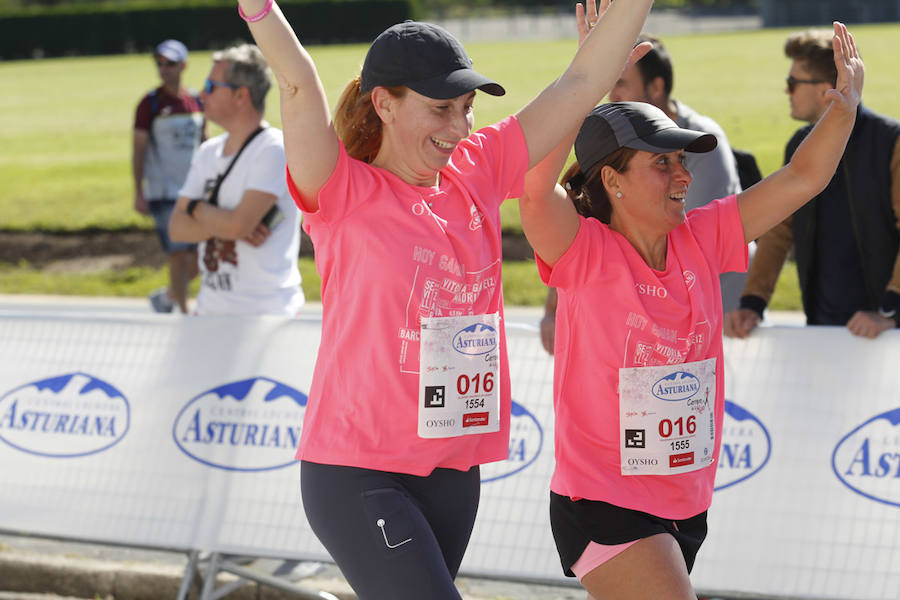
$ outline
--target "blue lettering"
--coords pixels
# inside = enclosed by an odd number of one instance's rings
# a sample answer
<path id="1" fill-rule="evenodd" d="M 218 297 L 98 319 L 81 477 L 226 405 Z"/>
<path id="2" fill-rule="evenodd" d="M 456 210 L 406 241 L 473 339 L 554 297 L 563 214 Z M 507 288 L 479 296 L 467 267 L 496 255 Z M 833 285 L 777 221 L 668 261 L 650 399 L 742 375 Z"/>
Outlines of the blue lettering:
<path id="1" fill-rule="evenodd" d="M 851 462 L 849 467 L 845 473 L 845 475 L 854 475 L 853 470 L 854 466 L 858 463 L 862 466 L 862 471 L 858 474 L 861 476 L 870 476 L 869 455 L 869 440 L 867 437 L 865 440 Z"/>
<path id="2" fill-rule="evenodd" d="M 288 437 L 290 440 L 290 446 L 295 449 L 298 447 L 299 443 L 301 428 L 299 427 L 288 427 L 287 430 Z"/>
<path id="3" fill-rule="evenodd" d="M 894 467 L 890 464 L 892 459 L 897 462 L 897 470 L 893 477 L 900 478 L 900 454 L 896 453 L 885 453 L 880 456 L 878 463 L 878 467 L 875 472 L 874 475 L 879 478 L 890 476 Z"/>
<path id="4" fill-rule="evenodd" d="M 258 428 L 257 424 L 248 424 L 247 428 L 244 445 L 257 445 L 256 440 L 256 436 Z"/>
<path id="5" fill-rule="evenodd" d="M 725 459 L 723 464 L 726 464 L 730 468 L 752 469 L 751 450 L 749 444 L 730 444 L 722 443 L 722 453 Z"/>
<path id="6" fill-rule="evenodd" d="M 526 457 L 525 450 L 525 439 L 511 439 L 510 444 L 508 459 L 521 462 L 524 462 Z"/>
<path id="7" fill-rule="evenodd" d="M 15 429 L 15 421 L 17 406 L 17 399 L 11 405 L 9 411 L 3 415 L 2 420 L 0 420 L 0 426 L 6 427 L 10 429 Z"/>

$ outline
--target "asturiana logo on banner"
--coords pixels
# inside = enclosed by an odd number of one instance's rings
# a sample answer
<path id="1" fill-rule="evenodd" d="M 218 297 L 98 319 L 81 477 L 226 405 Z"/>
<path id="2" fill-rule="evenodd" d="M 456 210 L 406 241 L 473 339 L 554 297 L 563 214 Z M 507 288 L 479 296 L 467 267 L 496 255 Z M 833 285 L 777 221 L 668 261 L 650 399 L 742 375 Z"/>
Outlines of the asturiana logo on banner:
<path id="1" fill-rule="evenodd" d="M 681 371 L 677 371 L 659 380 L 652 385 L 652 394 L 661 400 L 668 401 L 683 401 L 695 395 L 700 389 L 700 380 L 693 374 Z"/>
<path id="2" fill-rule="evenodd" d="M 857 494 L 878 502 L 900 507 L 900 407 L 870 418 L 854 429 L 839 441 L 832 454 L 832 467 L 835 474 L 844 485 Z"/>
<path id="3" fill-rule="evenodd" d="M 173 428 L 173 438 L 178 447 L 189 457 L 210 467 L 238 471 L 261 471 L 281 468 L 294 463 L 294 456 L 299 442 L 302 422 L 308 398 L 305 394 L 287 385 L 266 377 L 258 377 L 221 385 L 202 393 L 190 400 L 176 417 Z"/>
<path id="4" fill-rule="evenodd" d="M 468 355 L 482 355 L 496 350 L 498 346 L 498 338 L 496 329 L 486 324 L 477 323 L 460 330 L 454 337 L 452 343 L 455 350 L 460 353 Z"/>
<path id="5" fill-rule="evenodd" d="M 9 445 L 24 452 L 47 457 L 66 458 L 85 456 L 106 450 L 120 441 L 128 431 L 130 423 L 130 408 L 126 397 L 111 384 L 87 373 L 75 372 L 39 380 L 21 385 L 0 397 L 0 438 Z"/>
<path id="6" fill-rule="evenodd" d="M 725 404 L 721 446 L 715 482 L 715 490 L 721 490 L 746 480 L 761 471 L 770 460 L 772 444 L 768 429 L 756 416 L 740 406 L 726 399 Z"/>
<path id="7" fill-rule="evenodd" d="M 481 465 L 482 484 L 508 477 L 524 470 L 536 460 L 542 450 L 543 442 L 543 429 L 536 417 L 523 406 L 513 401 L 511 405 L 511 424 L 509 454 L 507 460 Z"/>

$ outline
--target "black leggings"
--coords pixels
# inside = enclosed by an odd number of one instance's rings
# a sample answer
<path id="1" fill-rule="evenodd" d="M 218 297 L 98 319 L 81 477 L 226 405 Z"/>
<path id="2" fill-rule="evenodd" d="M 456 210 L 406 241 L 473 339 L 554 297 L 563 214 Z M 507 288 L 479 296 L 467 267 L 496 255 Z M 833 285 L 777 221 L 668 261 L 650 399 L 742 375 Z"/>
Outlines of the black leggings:
<path id="1" fill-rule="evenodd" d="M 304 508 L 312 529 L 341 570 L 360 600 L 461 600 L 454 581 L 472 531 L 480 495 L 480 471 L 477 465 L 466 472 L 449 469 L 436 469 L 427 477 L 349 467 L 318 464 L 304 461 L 301 465 L 301 489 Z"/>

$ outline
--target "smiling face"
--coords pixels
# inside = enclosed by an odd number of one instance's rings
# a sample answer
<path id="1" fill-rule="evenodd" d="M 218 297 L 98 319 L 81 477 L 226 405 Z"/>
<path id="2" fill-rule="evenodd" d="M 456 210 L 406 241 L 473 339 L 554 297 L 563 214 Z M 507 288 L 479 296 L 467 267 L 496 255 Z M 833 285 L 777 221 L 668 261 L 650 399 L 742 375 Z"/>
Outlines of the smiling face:
<path id="1" fill-rule="evenodd" d="M 474 125 L 473 105 L 475 92 L 447 100 L 432 99 L 410 90 L 401 97 L 390 96 L 383 88 L 377 88 L 373 95 L 373 101 L 383 122 L 383 140 L 381 148 L 373 164 L 391 171 L 412 185 L 429 186 L 436 184 L 438 172 L 446 166 L 457 145 L 469 135 Z"/>
<path id="2" fill-rule="evenodd" d="M 691 174 L 684 166 L 684 150 L 660 154 L 638 151 L 629 163 L 626 170 L 604 180 L 613 206 L 611 225 L 615 230 L 638 229 L 655 236 L 666 234 L 680 225 L 685 219 L 684 203 L 687 190 L 692 180 Z M 616 198 L 616 192 L 622 192 L 622 198 Z"/>

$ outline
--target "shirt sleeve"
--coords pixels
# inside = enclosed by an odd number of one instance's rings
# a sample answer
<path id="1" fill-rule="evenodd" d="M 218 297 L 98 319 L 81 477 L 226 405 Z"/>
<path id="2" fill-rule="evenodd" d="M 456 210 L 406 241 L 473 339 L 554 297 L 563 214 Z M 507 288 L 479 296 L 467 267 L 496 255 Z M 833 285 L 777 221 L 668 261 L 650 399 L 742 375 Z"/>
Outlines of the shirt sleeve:
<path id="1" fill-rule="evenodd" d="M 524 176 L 529 164 L 527 144 L 519 122 L 513 115 L 499 122 L 481 129 L 462 142 L 457 152 L 452 158 L 454 168 L 458 169 L 461 177 L 471 177 L 483 181 L 486 185 L 483 189 L 494 189 L 493 194 L 484 194 L 480 201 L 487 201 L 494 197 L 499 204 L 508 198 L 521 197 L 524 187 Z"/>
<path id="2" fill-rule="evenodd" d="M 245 189 L 258 191 L 278 196 L 283 195 L 287 184 L 283 175 L 286 168 L 286 160 L 283 146 L 272 139 L 255 154 L 253 161 L 253 168 L 248 171 L 248 177 Z"/>
<path id="3" fill-rule="evenodd" d="M 149 131 L 151 126 L 150 101 L 149 96 L 145 96 L 137 106 L 135 114 L 134 129 L 144 130 Z"/>
<path id="4" fill-rule="evenodd" d="M 536 262 L 541 279 L 548 286 L 566 290 L 571 289 L 576 289 L 588 281 L 590 273 L 598 267 L 603 256 L 607 240 L 604 234 L 608 232 L 608 226 L 595 219 L 589 219 L 579 214 L 579 229 L 573 242 L 552 268 L 535 253 Z"/>
<path id="5" fill-rule="evenodd" d="M 716 267 L 718 273 L 731 272 L 746 272 L 749 260 L 748 247 L 744 240 L 744 231 L 737 203 L 737 195 L 731 195 L 726 198 L 716 200 L 707 205 L 691 211 L 688 217 L 690 228 L 710 263 Z"/>

